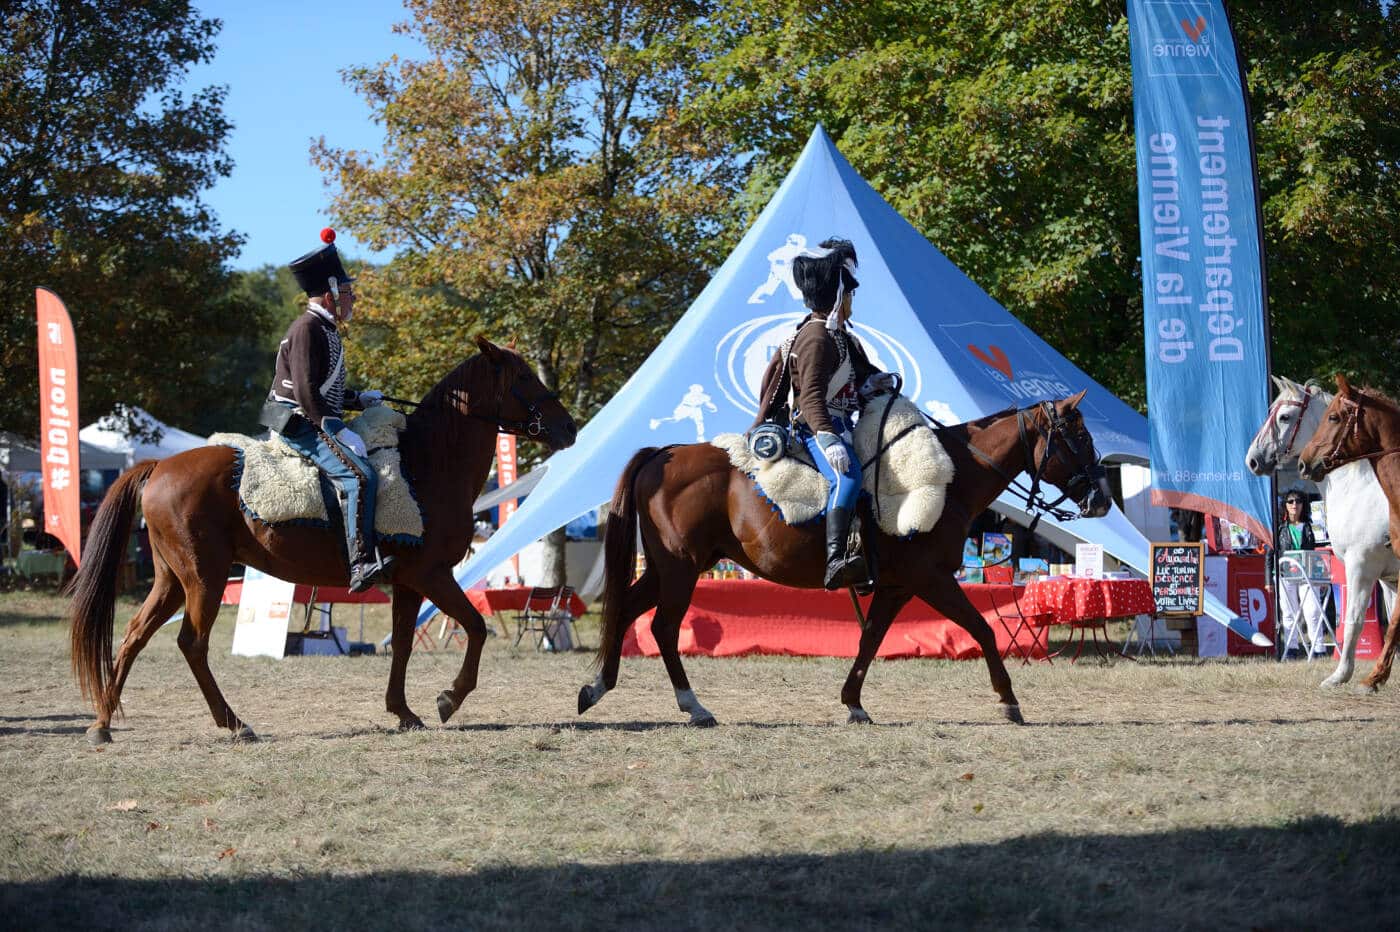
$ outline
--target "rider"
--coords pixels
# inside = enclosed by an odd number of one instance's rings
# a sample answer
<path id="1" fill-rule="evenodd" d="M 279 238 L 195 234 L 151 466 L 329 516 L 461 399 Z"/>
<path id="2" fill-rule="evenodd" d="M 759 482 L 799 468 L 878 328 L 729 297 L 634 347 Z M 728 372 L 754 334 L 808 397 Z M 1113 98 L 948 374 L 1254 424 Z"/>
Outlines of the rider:
<path id="1" fill-rule="evenodd" d="M 826 552 L 825 589 L 836 589 L 867 582 L 867 568 L 861 555 L 846 556 L 846 542 L 857 494 L 861 486 L 861 466 L 852 448 L 853 420 L 863 401 L 895 386 L 895 375 L 877 371 L 868 359 L 859 341 L 847 327 L 852 311 L 852 294 L 859 285 L 854 275 L 857 264 L 855 249 L 849 240 L 833 238 L 791 259 L 793 278 L 811 312 L 799 325 L 796 333 L 771 360 L 762 382 L 762 403 L 755 426 L 767 420 L 784 420 L 784 409 L 791 406 L 791 423 L 830 485 L 826 522 Z"/>
<path id="2" fill-rule="evenodd" d="M 344 350 L 336 324 L 350 321 L 354 307 L 353 279 L 345 272 L 334 244 L 335 232 L 328 227 L 320 233 L 324 245 L 289 263 L 298 285 L 308 296 L 308 310 L 293 321 L 278 349 L 273 385 L 264 408 L 262 422 L 280 434 L 285 443 L 323 470 L 336 487 L 341 501 L 352 592 L 363 592 L 390 569 L 394 557 L 381 555 L 376 547 L 374 521 L 378 476 L 367 460 L 363 440 L 341 421 L 343 409 L 360 410 L 382 402 L 382 392 L 346 390 Z"/>

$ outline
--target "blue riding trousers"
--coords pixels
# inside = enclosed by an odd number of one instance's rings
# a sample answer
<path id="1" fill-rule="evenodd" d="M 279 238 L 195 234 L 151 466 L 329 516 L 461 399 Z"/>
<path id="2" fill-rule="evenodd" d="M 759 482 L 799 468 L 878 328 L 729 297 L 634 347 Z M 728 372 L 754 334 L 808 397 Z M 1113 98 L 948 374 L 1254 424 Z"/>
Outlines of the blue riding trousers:
<path id="1" fill-rule="evenodd" d="M 851 463 L 849 471 L 843 474 L 836 472 L 827 460 L 825 455 L 814 434 L 802 429 L 800 434 L 817 467 L 829 484 L 828 509 L 836 508 L 853 509 L 861 487 L 862 477 L 861 464 L 852 447 L 842 439 L 842 443 L 846 448 Z"/>
<path id="2" fill-rule="evenodd" d="M 347 540 L 352 541 L 360 536 L 359 520 L 361 512 L 359 506 L 363 502 L 367 526 L 362 530 L 366 551 L 372 552 L 375 542 L 373 521 L 377 497 L 377 473 L 367 461 L 319 430 L 312 428 L 293 433 L 281 435 L 286 444 L 320 468 L 344 496 L 343 515 Z M 345 462 L 331 449 L 332 443 Z M 356 555 L 352 553 L 350 557 L 353 564 Z"/>

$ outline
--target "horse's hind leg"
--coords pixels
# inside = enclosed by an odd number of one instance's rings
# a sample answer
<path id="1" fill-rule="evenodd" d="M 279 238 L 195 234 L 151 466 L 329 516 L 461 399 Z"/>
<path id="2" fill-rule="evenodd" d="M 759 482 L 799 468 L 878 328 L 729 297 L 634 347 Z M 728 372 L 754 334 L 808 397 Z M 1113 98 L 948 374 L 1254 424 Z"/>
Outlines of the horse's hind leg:
<path id="1" fill-rule="evenodd" d="M 137 656 L 157 630 L 173 615 L 183 601 L 184 593 L 172 571 L 157 554 L 155 579 L 152 589 L 140 608 L 130 621 L 116 657 L 112 679 L 101 702 L 97 719 L 88 731 L 89 740 L 95 745 L 111 742 L 110 725 L 112 717 L 119 713 L 121 695 L 125 681 Z"/>
<path id="2" fill-rule="evenodd" d="M 250 727 L 240 720 L 226 702 L 208 665 L 209 636 L 219 609 L 221 592 L 204 585 L 201 578 L 194 581 L 185 580 L 187 613 L 178 638 L 178 643 L 209 707 L 216 725 L 232 732 L 234 740 L 256 740 L 256 736 Z M 225 578 L 222 572 L 218 579 Z"/>
<path id="3" fill-rule="evenodd" d="M 936 610 L 965 629 L 974 638 L 982 652 L 989 671 L 992 687 L 998 695 L 1002 713 L 1007 720 L 1017 724 L 1025 724 L 1021 712 L 992 630 L 986 621 L 968 599 L 953 575 L 935 572 L 928 579 L 925 589 L 919 593 L 921 598 Z"/>
<path id="4" fill-rule="evenodd" d="M 657 573 L 649 563 L 647 568 L 639 578 L 629 585 L 624 595 L 621 613 L 621 627 L 624 632 L 639 616 L 657 605 L 659 589 Z M 578 713 L 581 714 L 598 703 L 605 694 L 616 687 L 624 638 L 619 634 L 608 655 L 603 658 L 601 668 L 593 683 L 582 686 L 578 701 Z"/>
<path id="5" fill-rule="evenodd" d="M 848 723 L 861 724 L 870 724 L 872 720 L 862 707 L 861 696 L 864 678 L 893 620 L 903 606 L 910 598 L 909 594 L 879 587 L 876 591 L 866 618 L 867 624 L 861 635 L 857 656 L 841 692 L 841 700 L 849 709 Z"/>
<path id="6" fill-rule="evenodd" d="M 650 628 L 671 681 L 680 710 L 690 715 L 690 724 L 703 727 L 715 726 L 716 721 L 712 714 L 701 705 L 692 690 L 682 664 L 678 650 L 679 630 L 692 596 L 698 577 L 693 567 L 671 559 L 670 566 L 661 568 L 659 575 L 659 601 Z"/>

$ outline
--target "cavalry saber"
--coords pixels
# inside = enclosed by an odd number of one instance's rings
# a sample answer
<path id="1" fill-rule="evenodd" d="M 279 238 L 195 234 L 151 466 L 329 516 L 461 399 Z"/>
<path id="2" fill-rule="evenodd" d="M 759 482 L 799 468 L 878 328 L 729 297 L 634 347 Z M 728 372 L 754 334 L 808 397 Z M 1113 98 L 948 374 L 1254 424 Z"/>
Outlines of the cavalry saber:
<path id="1" fill-rule="evenodd" d="M 415 407 L 421 406 L 421 403 L 389 396 L 385 395 L 381 395 L 381 399 L 384 401 Z"/>

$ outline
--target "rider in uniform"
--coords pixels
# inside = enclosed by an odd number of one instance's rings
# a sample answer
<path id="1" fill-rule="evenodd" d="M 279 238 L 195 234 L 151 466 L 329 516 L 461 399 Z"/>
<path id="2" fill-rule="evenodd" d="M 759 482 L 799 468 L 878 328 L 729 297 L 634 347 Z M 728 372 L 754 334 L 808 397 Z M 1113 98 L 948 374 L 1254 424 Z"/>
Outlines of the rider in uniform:
<path id="1" fill-rule="evenodd" d="M 861 481 L 861 465 L 852 448 L 853 421 L 864 400 L 895 387 L 895 375 L 875 370 L 856 336 L 848 328 L 857 281 L 854 274 L 857 263 L 854 245 L 845 239 L 829 239 L 791 260 L 793 279 L 811 313 L 799 324 L 798 330 L 770 362 L 763 378 L 759 416 L 754 424 L 785 420 L 790 408 L 791 424 L 830 486 L 826 519 L 826 550 L 825 589 L 839 589 L 868 581 L 866 564 L 859 554 L 846 558 L 846 542 Z"/>
<path id="2" fill-rule="evenodd" d="M 343 410 L 360 410 L 380 403 L 383 396 L 379 391 L 351 391 L 346 388 L 344 352 L 337 325 L 352 318 L 355 295 L 334 244 L 335 232 L 328 228 L 320 233 L 324 245 L 291 262 L 289 267 L 308 299 L 308 309 L 292 323 L 278 349 L 273 384 L 264 407 L 262 422 L 280 435 L 286 444 L 317 465 L 336 486 L 342 508 L 350 574 L 350 591 L 362 592 L 390 570 L 394 557 L 381 555 L 376 545 L 374 523 L 378 475 L 367 461 L 364 441 L 341 421 Z"/>

